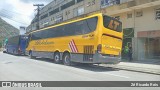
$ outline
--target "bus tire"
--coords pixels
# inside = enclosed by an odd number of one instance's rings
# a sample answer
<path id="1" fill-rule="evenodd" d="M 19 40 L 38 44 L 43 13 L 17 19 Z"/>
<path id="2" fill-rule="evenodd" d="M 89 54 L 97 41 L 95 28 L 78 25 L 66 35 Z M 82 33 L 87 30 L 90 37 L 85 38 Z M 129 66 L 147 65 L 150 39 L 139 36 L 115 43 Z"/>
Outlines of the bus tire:
<path id="1" fill-rule="evenodd" d="M 61 62 L 60 57 L 60 53 L 59 52 L 55 52 L 54 57 L 54 61 L 57 65 L 58 64 Z"/>
<path id="2" fill-rule="evenodd" d="M 63 64 L 69 66 L 71 66 L 72 65 L 71 58 L 69 53 L 65 53 L 63 56 Z"/>

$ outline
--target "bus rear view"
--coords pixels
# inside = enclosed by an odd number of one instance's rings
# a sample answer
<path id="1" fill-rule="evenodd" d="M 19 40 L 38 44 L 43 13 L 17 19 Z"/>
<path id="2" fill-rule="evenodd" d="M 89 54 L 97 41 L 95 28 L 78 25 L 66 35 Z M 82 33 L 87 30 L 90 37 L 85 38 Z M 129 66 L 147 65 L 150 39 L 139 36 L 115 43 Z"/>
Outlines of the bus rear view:
<path id="1" fill-rule="evenodd" d="M 8 39 L 8 44 L 7 42 L 6 49 L 7 49 L 6 52 L 11 54 L 18 55 L 25 55 L 26 43 L 26 39 L 27 41 L 26 36 L 22 35 L 17 35 L 19 36 L 15 36 Z"/>
<path id="2" fill-rule="evenodd" d="M 105 59 L 106 57 L 106 59 L 108 63 L 112 63 L 116 64 L 120 62 L 121 58 L 122 42 L 123 36 L 122 27 L 122 23 L 116 19 L 105 15 L 103 15 L 103 22 L 102 31 L 101 44 L 98 45 L 97 49 L 98 53 L 100 53 Z"/>

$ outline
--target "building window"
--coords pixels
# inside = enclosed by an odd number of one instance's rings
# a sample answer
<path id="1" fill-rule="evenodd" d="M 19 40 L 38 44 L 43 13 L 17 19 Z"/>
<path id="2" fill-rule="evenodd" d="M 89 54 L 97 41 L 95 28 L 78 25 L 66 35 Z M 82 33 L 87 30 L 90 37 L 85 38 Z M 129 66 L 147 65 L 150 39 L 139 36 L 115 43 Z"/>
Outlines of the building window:
<path id="1" fill-rule="evenodd" d="M 74 17 L 79 16 L 84 14 L 84 7 L 80 6 L 82 7 L 75 8 L 73 11 L 74 13 Z"/>
<path id="2" fill-rule="evenodd" d="M 160 19 L 160 8 L 158 9 L 156 9 L 156 20 Z"/>
<path id="3" fill-rule="evenodd" d="M 49 12 L 49 14 L 50 16 L 54 14 L 59 12 L 59 8 L 57 8 Z"/>
<path id="4" fill-rule="evenodd" d="M 77 4 L 78 3 L 82 1 L 85 1 L 83 0 L 77 0 Z"/>
<path id="5" fill-rule="evenodd" d="M 132 13 L 128 13 L 130 14 L 127 14 L 127 18 L 130 19 L 128 18 L 132 18 Z"/>
<path id="6" fill-rule="evenodd" d="M 65 13 L 66 17 L 67 16 L 70 14 L 70 10 L 67 10 Z"/>
<path id="7" fill-rule="evenodd" d="M 80 7 L 79 9 L 78 7 L 78 16 L 84 14 L 84 7 Z"/>
<path id="8" fill-rule="evenodd" d="M 56 23 L 58 23 L 62 21 L 63 21 L 63 14 L 60 14 L 56 16 L 54 20 L 55 20 Z"/>
<path id="9" fill-rule="evenodd" d="M 75 4 L 75 0 L 71 0 L 71 1 L 61 6 L 61 10 L 63 10 L 70 7 L 71 6 Z"/>
<path id="10" fill-rule="evenodd" d="M 137 11 L 136 13 L 136 17 L 142 17 L 143 15 L 143 11 Z"/>
<path id="11" fill-rule="evenodd" d="M 40 17 L 40 19 L 44 19 L 44 18 L 48 17 L 48 13 Z"/>
<path id="12" fill-rule="evenodd" d="M 51 21 L 55 21 L 55 18 L 53 17 L 52 16 Z"/>
<path id="13" fill-rule="evenodd" d="M 120 0 L 101 0 L 101 8 L 102 8 L 113 5 L 120 4 Z"/>
<path id="14" fill-rule="evenodd" d="M 51 10 L 52 9 L 51 5 L 49 8 L 48 6 L 48 10 Z"/>

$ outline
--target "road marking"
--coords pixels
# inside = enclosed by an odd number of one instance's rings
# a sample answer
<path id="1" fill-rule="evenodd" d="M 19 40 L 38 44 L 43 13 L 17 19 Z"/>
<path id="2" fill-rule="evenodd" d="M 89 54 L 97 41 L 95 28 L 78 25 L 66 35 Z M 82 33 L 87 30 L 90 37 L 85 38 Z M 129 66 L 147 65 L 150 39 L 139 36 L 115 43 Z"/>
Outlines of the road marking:
<path id="1" fill-rule="evenodd" d="M 120 75 L 114 74 L 109 73 L 99 72 L 100 73 L 109 75 L 118 77 L 127 78 L 131 78 L 129 77 Z"/>

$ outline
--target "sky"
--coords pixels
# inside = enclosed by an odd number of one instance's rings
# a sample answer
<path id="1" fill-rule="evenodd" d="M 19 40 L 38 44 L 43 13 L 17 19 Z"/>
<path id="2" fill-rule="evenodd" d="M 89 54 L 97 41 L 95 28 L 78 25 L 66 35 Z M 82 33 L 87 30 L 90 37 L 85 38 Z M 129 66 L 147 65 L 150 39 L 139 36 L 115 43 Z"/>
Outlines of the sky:
<path id="1" fill-rule="evenodd" d="M 24 26 L 27 27 L 31 22 L 35 15 L 37 11 L 34 10 L 38 7 L 33 6 L 33 4 L 43 4 L 45 5 L 51 2 L 53 0 L 0 0 L 0 17 L 7 22 L 13 26 L 19 29 L 20 26 Z"/>

